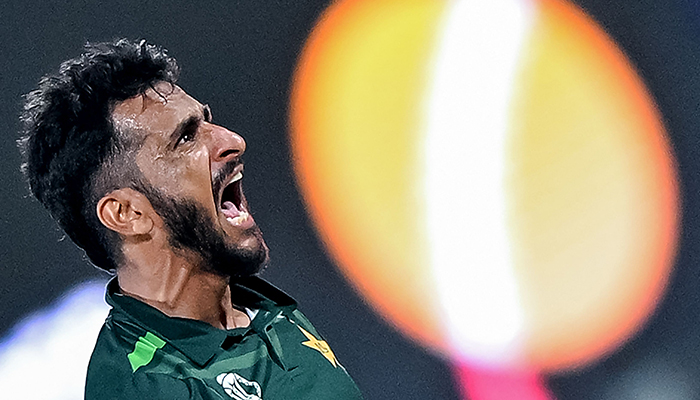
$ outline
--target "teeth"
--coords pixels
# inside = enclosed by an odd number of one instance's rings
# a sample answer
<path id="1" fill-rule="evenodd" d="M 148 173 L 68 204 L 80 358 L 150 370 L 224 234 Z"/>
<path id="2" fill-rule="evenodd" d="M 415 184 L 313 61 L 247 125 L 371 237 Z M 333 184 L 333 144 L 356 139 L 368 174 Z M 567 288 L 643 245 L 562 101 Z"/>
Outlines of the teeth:
<path id="1" fill-rule="evenodd" d="M 242 172 L 239 171 L 234 177 L 233 175 L 233 177 L 229 183 L 230 184 L 239 180 L 242 179 Z"/>
<path id="2" fill-rule="evenodd" d="M 228 217 L 227 220 L 234 225 L 239 225 L 243 223 L 248 220 L 249 215 L 246 211 L 241 211 L 239 215 L 235 217 L 231 218 L 232 217 Z"/>

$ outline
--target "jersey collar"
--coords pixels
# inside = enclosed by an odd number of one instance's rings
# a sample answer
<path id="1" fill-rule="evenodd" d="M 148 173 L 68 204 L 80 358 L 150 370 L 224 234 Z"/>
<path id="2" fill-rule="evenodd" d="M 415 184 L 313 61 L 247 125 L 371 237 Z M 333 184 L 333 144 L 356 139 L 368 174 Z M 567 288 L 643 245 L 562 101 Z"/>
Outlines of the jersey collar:
<path id="1" fill-rule="evenodd" d="M 257 313 L 248 327 L 225 330 L 218 329 L 202 321 L 177 317 L 170 317 L 153 307 L 134 298 L 121 293 L 116 276 L 108 283 L 105 300 L 113 308 L 110 314 L 115 323 L 126 322 L 135 323 L 142 328 L 160 337 L 201 367 L 203 366 L 230 344 L 242 340 L 243 336 L 252 332 L 263 333 L 266 327 L 280 314 L 290 315 L 296 308 L 295 300 L 282 291 L 263 279 L 255 276 L 240 278 L 231 283 L 231 297 L 237 306 L 262 311 Z"/>

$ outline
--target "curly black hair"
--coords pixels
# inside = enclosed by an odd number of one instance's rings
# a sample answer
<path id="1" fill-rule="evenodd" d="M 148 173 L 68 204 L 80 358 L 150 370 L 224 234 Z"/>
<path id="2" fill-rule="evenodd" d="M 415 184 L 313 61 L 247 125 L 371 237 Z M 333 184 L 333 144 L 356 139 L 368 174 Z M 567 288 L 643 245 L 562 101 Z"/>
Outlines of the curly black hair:
<path id="1" fill-rule="evenodd" d="M 174 86 L 180 71 L 175 60 L 162 48 L 143 41 L 133 42 L 126 39 L 119 39 L 112 42 L 86 44 L 84 54 L 62 63 L 57 74 L 50 74 L 41 79 L 37 89 L 27 94 L 22 116 L 23 130 L 19 144 L 24 157 L 23 169 L 33 194 L 49 211 L 58 224 L 77 245 L 82 248 L 95 265 L 108 271 L 115 271 L 121 259 L 121 237 L 101 224 L 96 214 L 96 204 L 102 196 L 117 188 L 134 186 L 140 175 L 137 167 L 126 159 L 135 145 L 128 132 L 119 132 L 113 125 L 111 114 L 116 103 L 144 93 L 158 82 L 168 82 Z"/>

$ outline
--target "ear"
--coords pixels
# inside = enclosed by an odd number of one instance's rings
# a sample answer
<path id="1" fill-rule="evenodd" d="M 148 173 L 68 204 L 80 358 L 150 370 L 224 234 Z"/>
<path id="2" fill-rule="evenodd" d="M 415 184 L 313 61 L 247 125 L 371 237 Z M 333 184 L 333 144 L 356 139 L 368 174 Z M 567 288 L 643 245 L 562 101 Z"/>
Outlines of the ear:
<path id="1" fill-rule="evenodd" d="M 154 211 L 150 203 L 144 195 L 132 189 L 126 188 L 122 188 L 111 192 L 106 195 L 98 202 L 96 210 L 98 217 L 103 225 L 112 230 L 126 236 L 130 236 L 148 234 L 154 228 L 154 221 L 152 217 Z"/>

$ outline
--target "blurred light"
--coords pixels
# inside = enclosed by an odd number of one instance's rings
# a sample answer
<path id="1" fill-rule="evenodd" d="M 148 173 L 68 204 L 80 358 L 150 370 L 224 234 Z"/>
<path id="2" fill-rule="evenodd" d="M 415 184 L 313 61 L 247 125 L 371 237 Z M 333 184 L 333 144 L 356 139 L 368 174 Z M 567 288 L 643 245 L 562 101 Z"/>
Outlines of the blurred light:
<path id="1" fill-rule="evenodd" d="M 486 359 L 503 359 L 513 352 L 514 342 L 523 329 L 524 318 L 514 274 L 508 229 L 506 181 L 507 165 L 508 115 L 524 39 L 532 21 L 530 4 L 517 0 L 461 1 L 451 3 L 437 47 L 431 85 L 427 91 L 424 176 L 424 191 L 430 258 L 441 308 L 444 312 L 444 326 L 450 333 L 452 344 L 459 352 Z"/>
<path id="2" fill-rule="evenodd" d="M 641 80 L 620 50 L 594 22 L 567 0 L 479 0 L 340 0 L 327 9 L 308 40 L 296 71 L 291 103 L 292 145 L 297 176 L 311 215 L 325 243 L 349 279 L 380 313 L 411 337 L 453 359 L 486 362 L 494 367 L 557 370 L 580 366 L 610 352 L 631 336 L 651 314 L 668 280 L 677 242 L 678 198 L 675 165 L 659 113 Z"/>
<path id="3" fill-rule="evenodd" d="M 550 400 L 554 398 L 550 392 L 545 388 L 543 377 L 533 370 L 491 368 L 466 362 L 456 362 L 454 368 L 462 388 L 466 389 L 465 398 L 479 400 Z"/>
<path id="4" fill-rule="evenodd" d="M 0 397 L 16 399 L 67 400 L 78 400 L 84 397 L 85 376 L 89 359 L 95 344 L 96 338 L 108 312 L 108 307 L 104 300 L 105 282 L 92 281 L 81 284 L 67 293 L 55 304 L 34 314 L 18 324 L 13 330 L 11 334 L 0 342 Z"/>
<path id="5" fill-rule="evenodd" d="M 654 354 L 632 363 L 613 381 L 609 382 L 608 390 L 601 396 L 601 400 L 691 400 L 697 398 L 696 394 L 698 389 L 697 380 L 694 372 L 687 370 L 676 362 L 670 360 L 664 355 Z"/>

